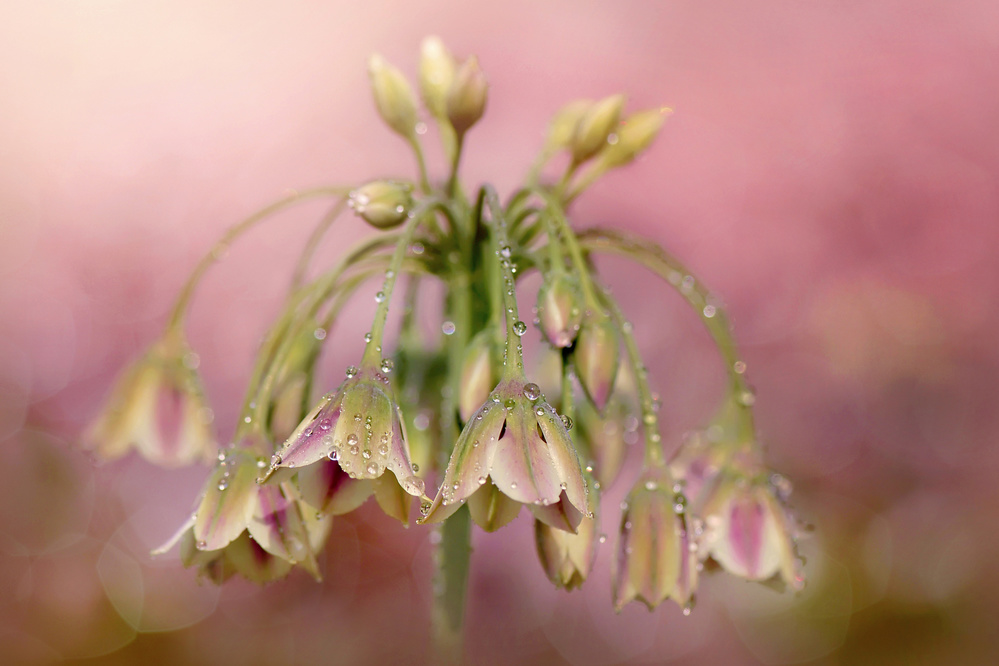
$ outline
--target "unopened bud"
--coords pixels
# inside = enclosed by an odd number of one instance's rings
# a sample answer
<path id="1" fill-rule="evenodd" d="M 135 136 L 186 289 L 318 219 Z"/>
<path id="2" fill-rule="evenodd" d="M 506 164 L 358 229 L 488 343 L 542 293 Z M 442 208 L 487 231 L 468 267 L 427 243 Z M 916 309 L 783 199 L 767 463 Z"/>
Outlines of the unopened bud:
<path id="1" fill-rule="evenodd" d="M 589 316 L 583 321 L 573 353 L 574 362 L 580 382 L 588 398 L 599 410 L 603 411 L 614 384 L 619 364 L 620 349 L 618 331 L 611 318 L 604 314 Z"/>
<path id="2" fill-rule="evenodd" d="M 420 90 L 427 109 L 438 119 L 446 119 L 446 98 L 455 76 L 456 64 L 453 57 L 439 38 L 431 35 L 422 41 L 419 74 Z"/>
<path id="3" fill-rule="evenodd" d="M 618 94 L 608 97 L 593 104 L 580 118 L 575 128 L 571 142 L 573 161 L 578 164 L 583 162 L 595 155 L 608 143 L 608 138 L 617 128 L 625 99 L 623 95 Z"/>
<path id="4" fill-rule="evenodd" d="M 488 84 L 475 56 L 469 56 L 458 69 L 447 95 L 446 104 L 447 117 L 459 136 L 463 134 L 481 118 L 484 112 L 487 98 Z"/>
<path id="5" fill-rule="evenodd" d="M 407 139 L 414 137 L 417 113 L 415 96 L 408 82 L 400 71 L 388 63 L 380 55 L 376 54 L 369 59 L 369 73 L 375 102 L 380 115 L 389 127 Z"/>
<path id="6" fill-rule="evenodd" d="M 568 273 L 558 273 L 548 277 L 541 286 L 537 300 L 538 315 L 543 333 L 551 344 L 559 349 L 570 346 L 578 333 L 582 318 L 580 286 L 577 279 Z"/>
<path id="7" fill-rule="evenodd" d="M 588 111 L 593 104 L 592 100 L 575 100 L 562 107 L 555 115 L 550 124 L 545 146 L 545 152 L 552 153 L 569 146 L 578 124 L 583 115 Z"/>
<path id="8" fill-rule="evenodd" d="M 599 159 L 600 165 L 603 169 L 615 168 L 626 164 L 634 160 L 636 156 L 647 148 L 655 138 L 663 124 L 667 111 L 654 109 L 649 109 L 634 114 L 628 117 L 617 131 L 618 142 L 606 146 L 600 153 Z"/>
<path id="9" fill-rule="evenodd" d="M 490 392 L 496 384 L 495 373 L 493 369 L 493 331 L 488 329 L 477 334 L 470 342 L 466 350 L 461 379 L 461 390 L 459 398 L 459 413 L 462 421 L 467 422 L 481 405 L 486 402 Z"/>
<path id="10" fill-rule="evenodd" d="M 352 191 L 349 197 L 349 205 L 354 211 L 358 215 L 374 227 L 381 229 L 388 229 L 399 225 L 406 219 L 412 203 L 411 192 L 411 186 L 406 183 L 390 181 L 374 181 Z"/>

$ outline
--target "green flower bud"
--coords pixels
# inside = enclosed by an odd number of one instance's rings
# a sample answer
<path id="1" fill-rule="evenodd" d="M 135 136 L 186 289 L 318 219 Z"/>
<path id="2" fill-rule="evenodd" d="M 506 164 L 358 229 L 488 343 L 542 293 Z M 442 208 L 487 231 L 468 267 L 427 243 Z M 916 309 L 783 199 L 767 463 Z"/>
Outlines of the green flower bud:
<path id="1" fill-rule="evenodd" d="M 400 71 L 388 63 L 380 55 L 376 54 L 369 59 L 369 72 L 374 98 L 379 114 L 391 129 L 405 138 L 412 139 L 415 135 L 415 128 L 417 116 L 416 98 L 408 82 Z"/>
<path id="2" fill-rule="evenodd" d="M 435 36 L 425 38 L 421 47 L 421 56 L 419 74 L 419 80 L 422 97 L 427 108 L 435 117 L 441 120 L 446 119 L 446 97 L 455 77 L 456 67 L 455 60 L 441 40 Z"/>
<path id="3" fill-rule="evenodd" d="M 356 214 L 373 226 L 379 229 L 387 229 L 395 227 L 402 223 L 407 217 L 412 201 L 411 192 L 412 188 L 409 184 L 395 181 L 376 181 L 367 184 L 351 192 L 349 199 L 349 204 Z"/>
<path id="4" fill-rule="evenodd" d="M 555 115 L 551 121 L 545 145 L 544 152 L 548 154 L 569 146 L 580 120 L 593 104 L 592 100 L 575 100 L 562 107 Z"/>
<path id="5" fill-rule="evenodd" d="M 599 153 L 599 168 L 606 170 L 624 165 L 634 160 L 636 156 L 647 148 L 655 138 L 661 128 L 666 116 L 663 110 L 650 109 L 633 114 L 626 119 L 616 133 L 618 140 L 614 143 L 610 143 Z"/>
<path id="6" fill-rule="evenodd" d="M 477 58 L 473 55 L 466 59 L 458 70 L 448 92 L 446 100 L 446 114 L 451 124 L 459 136 L 463 134 L 481 118 L 484 112 L 487 99 L 488 85 L 484 75 L 478 64 Z"/>
<path id="7" fill-rule="evenodd" d="M 582 116 L 577 123 L 570 144 L 573 160 L 577 164 L 584 162 L 592 157 L 607 145 L 608 138 L 617 128 L 625 99 L 623 95 L 618 94 L 608 97 L 593 104 Z"/>

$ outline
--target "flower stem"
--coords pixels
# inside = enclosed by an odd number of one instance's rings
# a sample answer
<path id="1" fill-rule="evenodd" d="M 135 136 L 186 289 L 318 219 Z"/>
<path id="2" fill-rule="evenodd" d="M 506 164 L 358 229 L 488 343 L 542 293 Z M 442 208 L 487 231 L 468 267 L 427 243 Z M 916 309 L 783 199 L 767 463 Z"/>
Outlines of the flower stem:
<path id="1" fill-rule="evenodd" d="M 471 550 L 471 520 L 467 506 L 463 506 L 440 526 L 440 541 L 437 545 L 434 557 L 436 568 L 434 598 L 431 619 L 433 627 L 433 641 L 436 654 L 435 663 L 448 664 L 458 664 L 462 662 L 462 635 L 466 605 Z"/>
<path id="2" fill-rule="evenodd" d="M 303 283 L 310 262 L 321 240 L 333 223 L 339 216 L 346 206 L 348 199 L 342 196 L 337 202 L 323 217 L 310 235 L 296 264 L 291 281 L 290 292 L 295 292 Z"/>
<path id="3" fill-rule="evenodd" d="M 390 301 L 404 259 L 411 243 L 416 230 L 424 215 L 440 203 L 434 199 L 420 204 L 411 214 L 399 236 L 397 244 L 385 274 L 385 279 L 381 289 L 376 296 L 378 303 L 369 338 L 366 345 L 362 359 L 362 366 L 369 368 L 378 368 L 382 362 L 382 343 Z"/>
<path id="4" fill-rule="evenodd" d="M 614 231 L 601 229 L 591 229 L 580 235 L 580 243 L 589 250 L 617 254 L 629 258 L 650 270 L 676 289 L 698 315 L 710 333 L 723 359 L 729 382 L 730 393 L 737 404 L 743 408 L 743 426 L 752 431 L 752 416 L 753 392 L 745 376 L 746 365 L 739 358 L 728 320 L 722 308 L 714 303 L 708 290 L 681 262 L 664 250 L 649 241 Z"/>
<path id="5" fill-rule="evenodd" d="M 649 388 L 646 368 L 634 337 L 632 324 L 624 318 L 623 314 L 613 298 L 604 298 L 618 328 L 621 332 L 629 361 L 635 378 L 642 418 L 645 445 L 644 458 L 646 467 L 662 467 L 665 463 L 661 442 L 661 437 L 656 403 Z"/>
<path id="6" fill-rule="evenodd" d="M 171 329 L 178 329 L 182 327 L 189 303 L 198 284 L 208 268 L 218 261 L 234 240 L 260 222 L 279 211 L 306 200 L 313 198 L 338 195 L 344 196 L 350 188 L 324 186 L 296 192 L 265 207 L 238 223 L 230 227 L 196 266 L 181 289 L 173 308 L 167 327 Z"/>
<path id="7" fill-rule="evenodd" d="M 499 264 L 502 276 L 501 292 L 506 316 L 506 345 L 503 380 L 524 378 L 522 351 L 520 337 L 524 332 L 524 323 L 520 321 L 516 297 L 513 265 L 511 259 L 512 249 L 509 244 L 505 219 L 501 205 L 494 189 L 485 185 L 480 191 L 478 210 L 483 211 L 483 203 L 488 205 L 490 212 L 490 236 L 495 261 Z"/>

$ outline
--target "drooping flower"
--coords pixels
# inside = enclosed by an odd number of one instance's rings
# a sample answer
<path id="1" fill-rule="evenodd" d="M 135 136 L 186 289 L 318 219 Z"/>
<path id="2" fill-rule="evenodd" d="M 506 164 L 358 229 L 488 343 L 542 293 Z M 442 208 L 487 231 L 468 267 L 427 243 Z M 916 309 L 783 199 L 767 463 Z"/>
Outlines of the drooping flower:
<path id="1" fill-rule="evenodd" d="M 692 537 L 688 525 L 684 503 L 676 493 L 673 480 L 664 466 L 654 466 L 646 470 L 629 493 L 621 520 L 618 550 L 614 568 L 614 603 L 617 610 L 632 601 L 642 601 L 651 611 L 668 598 L 689 609 L 697 582 L 697 559 L 691 548 Z"/>
<path id="2" fill-rule="evenodd" d="M 575 534 L 551 526 L 539 520 L 535 520 L 535 539 L 540 562 L 548 577 L 557 587 L 571 590 L 580 587 L 585 581 L 592 569 L 596 554 L 597 528 L 599 494 L 592 490 L 588 495 L 588 512 L 582 519 Z M 592 481 L 587 477 L 588 485 L 592 486 Z"/>
<path id="3" fill-rule="evenodd" d="M 519 513 L 522 505 L 527 505 L 538 520 L 559 529 L 575 532 L 587 510 L 587 490 L 577 456 L 563 421 L 551 406 L 543 400 L 538 385 L 517 380 L 504 380 L 494 390 L 490 399 L 476 412 L 459 437 L 449 462 L 442 485 L 427 514 L 421 522 L 439 523 L 455 512 L 467 500 L 472 519 L 483 528 L 491 531 L 505 525 Z"/>
<path id="4" fill-rule="evenodd" d="M 211 429 L 212 413 L 207 405 L 195 367 L 197 359 L 180 335 L 168 335 L 151 347 L 148 352 L 121 375 L 105 408 L 83 436 L 84 446 L 103 459 L 112 460 L 125 455 L 133 448 L 152 463 L 166 467 L 174 467 L 210 461 L 217 447 Z"/>
<path id="5" fill-rule="evenodd" d="M 325 459 L 335 460 L 350 477 L 358 479 L 377 479 L 390 470 L 404 491 L 413 496 L 422 496 L 425 482 L 415 475 L 399 407 L 394 399 L 390 382 L 384 373 L 351 368 L 349 377 L 334 394 L 327 394 L 307 416 L 272 459 L 268 477 L 280 468 L 301 469 Z"/>
<path id="6" fill-rule="evenodd" d="M 799 590 L 804 587 L 804 578 L 796 551 L 796 537 L 795 522 L 785 504 L 786 482 L 778 475 L 767 476 L 765 472 L 749 475 L 729 467 L 721 473 L 715 486 L 698 513 L 706 523 L 701 555 L 702 559 L 711 558 L 731 574 L 753 581 L 768 581 L 776 579 L 792 589 Z"/>
<path id="7" fill-rule="evenodd" d="M 206 484 L 203 496 L 194 514 L 170 541 L 153 554 L 164 553 L 179 541 L 181 545 L 181 557 L 185 566 L 196 566 L 217 583 L 237 571 L 252 580 L 263 582 L 285 575 L 293 565 L 300 565 L 316 578 L 320 576 L 315 556 L 330 532 L 332 517 L 316 514 L 315 510 L 303 503 L 296 490 L 288 483 L 261 485 L 255 481 L 265 461 L 248 449 L 241 449 L 224 456 Z"/>

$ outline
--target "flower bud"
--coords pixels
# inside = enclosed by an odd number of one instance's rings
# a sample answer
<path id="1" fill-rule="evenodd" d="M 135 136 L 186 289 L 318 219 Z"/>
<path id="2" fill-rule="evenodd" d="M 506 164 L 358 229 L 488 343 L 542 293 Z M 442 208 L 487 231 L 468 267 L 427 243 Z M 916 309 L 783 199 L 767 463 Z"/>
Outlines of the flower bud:
<path id="1" fill-rule="evenodd" d="M 397 226 L 407 219 L 409 209 L 412 205 L 411 188 L 410 184 L 393 181 L 374 181 L 352 191 L 349 197 L 349 205 L 354 211 L 358 215 L 373 226 L 379 229 L 389 229 Z"/>
<path id="2" fill-rule="evenodd" d="M 369 73 L 376 106 L 381 117 L 392 130 L 407 139 L 412 139 L 415 135 L 417 112 L 415 96 L 408 82 L 400 71 L 388 63 L 380 55 L 376 54 L 369 59 Z"/>
<path id="3" fill-rule="evenodd" d="M 580 382 L 589 400 L 602 412 L 606 404 L 615 381 L 619 365 L 620 351 L 619 333 L 612 319 L 604 313 L 590 313 L 583 321 L 573 352 L 573 359 Z"/>
<path id="4" fill-rule="evenodd" d="M 650 109 L 633 114 L 623 121 L 617 132 L 617 141 L 609 144 L 599 153 L 599 168 L 606 170 L 624 165 L 634 160 L 636 156 L 647 148 L 655 138 L 661 128 L 665 118 L 664 112 L 656 109 Z"/>
<path id="5" fill-rule="evenodd" d="M 535 520 L 535 533 L 537 550 L 542 566 L 548 577 L 557 587 L 571 590 L 580 587 L 586 579 L 592 568 L 596 554 L 598 493 L 592 489 L 592 479 L 586 478 L 591 489 L 587 496 L 588 512 L 580 523 L 576 534 L 553 528 L 539 520 Z"/>
<path id="6" fill-rule="evenodd" d="M 537 299 L 538 316 L 541 324 L 542 331 L 549 342 L 558 349 L 570 346 L 578 333 L 582 319 L 581 296 L 578 280 L 569 273 L 556 273 L 547 276 L 540 289 Z"/>
<path id="7" fill-rule="evenodd" d="M 487 328 L 474 336 L 467 346 L 462 369 L 461 382 L 461 389 L 459 399 L 459 412 L 462 422 L 467 422 L 478 408 L 486 401 L 492 388 L 496 385 L 497 380 L 493 361 L 494 333 L 491 329 Z"/>
<path id="8" fill-rule="evenodd" d="M 419 72 L 420 89 L 425 105 L 432 115 L 439 119 L 446 119 L 446 101 L 447 95 L 455 76 L 456 66 L 455 60 L 441 40 L 435 36 L 431 36 L 424 39 L 421 46 L 421 56 Z"/>
<path id="9" fill-rule="evenodd" d="M 590 100 L 575 100 L 562 107 L 555 115 L 550 124 L 544 150 L 545 154 L 551 154 L 561 149 L 569 146 L 578 124 L 581 118 L 594 103 Z"/>
<path id="10" fill-rule="evenodd" d="M 593 104 L 582 116 L 576 125 L 570 145 L 574 164 L 578 164 L 584 162 L 596 154 L 607 145 L 608 136 L 617 129 L 620 116 L 625 100 L 623 95 L 618 94 L 608 97 Z"/>
<path id="11" fill-rule="evenodd" d="M 481 118 L 485 109 L 488 89 L 488 85 L 484 75 L 478 64 L 477 58 L 473 55 L 467 58 L 458 69 L 448 92 L 446 100 L 446 116 L 457 133 L 460 137 Z"/>
<path id="12" fill-rule="evenodd" d="M 610 486 L 616 479 L 623 465 L 628 450 L 625 421 L 632 412 L 618 394 L 620 380 L 614 395 L 608 402 L 603 415 L 588 401 L 582 401 L 577 406 L 578 441 L 580 448 L 585 449 L 585 459 L 593 463 L 593 476 L 603 486 Z"/>

